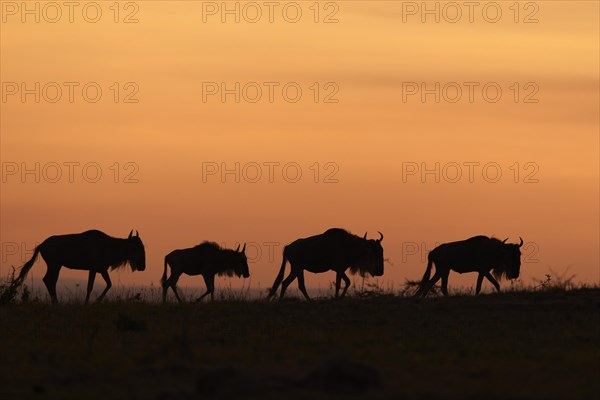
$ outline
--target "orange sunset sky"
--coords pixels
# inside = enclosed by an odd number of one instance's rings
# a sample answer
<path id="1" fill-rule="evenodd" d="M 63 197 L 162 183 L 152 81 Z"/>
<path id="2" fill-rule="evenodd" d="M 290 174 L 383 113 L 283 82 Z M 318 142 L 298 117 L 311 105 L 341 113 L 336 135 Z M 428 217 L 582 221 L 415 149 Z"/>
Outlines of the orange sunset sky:
<path id="1" fill-rule="evenodd" d="M 359 235 L 383 232 L 386 263 L 382 284 L 400 288 L 406 279 L 420 279 L 425 267 L 425 255 L 437 244 L 481 234 L 517 241 L 520 235 L 526 241 L 521 267 L 523 283 L 530 284 L 552 270 L 576 275 L 576 282 L 599 283 L 599 3 L 595 1 L 562 1 L 498 2 L 502 15 L 496 23 L 487 21 L 494 13 L 481 2 L 470 23 L 466 7 L 455 24 L 455 10 L 440 2 L 440 22 L 410 7 L 421 3 L 395 1 L 279 2 L 270 23 L 267 8 L 261 5 L 262 18 L 251 23 L 255 10 L 240 1 L 240 22 L 210 7 L 222 7 L 222 2 L 180 1 L 119 2 L 117 16 L 113 2 L 97 1 L 102 13 L 97 23 L 87 22 L 81 11 L 88 2 L 80 2 L 70 23 L 66 7 L 56 23 L 56 10 L 39 1 L 39 18 L 23 13 L 21 2 L 1 1 L 0 59 L 2 90 L 0 118 L 2 171 L 1 206 L 2 277 L 28 259 L 35 244 L 54 234 L 74 233 L 94 228 L 122 238 L 136 228 L 146 246 L 147 271 L 112 273 L 114 283 L 156 286 L 162 272 L 162 259 L 168 252 L 210 239 L 232 248 L 238 242 L 249 242 L 251 287 L 270 287 L 280 266 L 282 246 L 298 238 L 320 233 L 331 227 L 344 227 Z M 233 95 L 208 94 L 211 83 L 246 86 L 237 104 Z M 240 181 L 233 175 L 203 175 L 207 167 L 224 164 L 231 169 L 240 162 Z M 307 286 L 326 288 L 335 274 L 307 275 Z M 450 286 L 475 286 L 475 275 L 451 275 Z M 302 97 L 294 103 L 285 100 L 281 87 L 285 86 L 302 89 Z M 440 83 L 440 102 L 431 93 L 421 100 L 420 83 L 431 89 Z M 503 90 L 497 103 L 485 98 L 484 86 Z M 86 272 L 62 270 L 61 277 L 86 279 Z M 439 182 L 434 174 L 420 175 L 422 166 L 432 170 L 439 163 Z M 46 267 L 40 259 L 31 272 L 41 278 Z M 34 173 L 22 175 L 22 167 L 33 169 L 39 163 L 39 183 Z M 181 285 L 204 285 L 200 278 L 181 280 Z M 281 168 L 291 162 L 303 175 L 293 184 L 297 170 Z M 266 163 L 277 162 L 271 183 Z M 303 14 L 296 23 L 288 21 L 296 9 Z M 265 82 L 275 82 L 272 103 Z M 472 103 L 465 82 L 475 82 Z M 101 87 L 102 97 L 92 103 L 95 87 Z M 64 82 L 74 82 L 73 102 Z M 71 183 L 67 163 L 77 163 Z M 262 166 L 262 177 L 254 182 L 256 164 Z M 93 82 L 86 101 L 81 87 Z M 261 98 L 254 102 L 256 84 L 263 89 Z M 62 175 L 55 183 L 56 165 L 61 166 Z M 94 184 L 95 170 L 99 167 L 103 175 Z M 475 165 L 472 183 L 467 165 Z M 86 19 L 96 18 L 88 5 Z M 462 177 L 456 179 L 456 165 L 461 166 Z M 232 278 L 231 286 L 241 286 L 240 279 Z M 420 169 L 407 176 L 407 166 Z M 229 285 L 227 278 L 220 278 L 219 285 Z M 37 104 L 35 83 L 40 82 Z"/>

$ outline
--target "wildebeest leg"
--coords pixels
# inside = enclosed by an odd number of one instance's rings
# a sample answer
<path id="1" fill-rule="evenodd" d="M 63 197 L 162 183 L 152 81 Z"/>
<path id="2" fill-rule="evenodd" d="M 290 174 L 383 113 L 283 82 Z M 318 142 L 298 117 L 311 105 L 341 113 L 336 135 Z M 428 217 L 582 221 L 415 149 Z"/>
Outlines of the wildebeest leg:
<path id="1" fill-rule="evenodd" d="M 296 277 L 296 270 L 295 272 L 293 268 L 292 269 L 290 273 L 286 279 L 282 282 L 281 294 L 280 295 L 280 300 L 282 300 L 284 295 L 287 288 Z"/>
<path id="2" fill-rule="evenodd" d="M 51 301 L 54 305 L 58 303 L 56 292 L 56 285 L 58 278 L 61 266 L 57 264 L 47 264 L 47 271 L 43 279 L 43 281 L 51 297 Z"/>
<path id="3" fill-rule="evenodd" d="M 162 283 L 162 299 L 163 303 L 166 302 L 166 297 L 169 286 L 166 281 Z"/>
<path id="4" fill-rule="evenodd" d="M 484 274 L 483 273 L 479 273 L 477 280 L 476 289 L 476 293 L 474 294 L 478 295 L 480 292 L 484 276 Z"/>
<path id="5" fill-rule="evenodd" d="M 448 296 L 448 288 L 447 290 L 448 283 L 449 271 L 447 272 L 442 274 L 441 279 L 442 279 L 442 283 L 441 290 L 444 296 Z"/>
<path id="6" fill-rule="evenodd" d="M 341 284 L 342 277 L 340 272 L 336 273 L 335 294 L 335 298 L 339 297 L 339 291 Z"/>
<path id="7" fill-rule="evenodd" d="M 498 292 L 500 292 L 500 286 L 496 279 L 489 273 L 489 271 L 485 273 L 485 277 L 492 283 Z"/>
<path id="8" fill-rule="evenodd" d="M 176 284 L 173 284 L 171 287 L 175 295 L 175 296 L 179 303 L 181 303 L 183 302 L 179 295 Z"/>
<path id="9" fill-rule="evenodd" d="M 101 275 L 105 281 L 107 286 L 97 299 L 97 302 L 101 302 L 105 296 L 112 286 L 112 283 L 109 276 L 108 270 L 104 270 L 100 272 Z"/>
<path id="10" fill-rule="evenodd" d="M 211 276 L 210 281 L 210 293 L 211 301 L 214 301 L 214 276 Z"/>
<path id="11" fill-rule="evenodd" d="M 214 293 L 214 276 L 203 276 L 206 286 L 207 289 L 205 293 L 196 299 L 196 303 L 197 302 L 201 301 L 204 297 L 210 294 L 211 296 L 211 300 L 214 300 L 213 291 Z"/>
<path id="12" fill-rule="evenodd" d="M 304 278 L 304 272 L 303 270 L 298 273 L 298 286 L 300 290 L 303 294 L 305 296 L 306 300 L 310 300 L 310 298 L 305 287 Z"/>
<path id="13" fill-rule="evenodd" d="M 96 274 L 96 271 L 90 270 L 89 275 L 87 287 L 87 292 L 85 302 L 85 304 L 88 304 L 91 292 L 92 292 L 93 287 Z"/>
<path id="14" fill-rule="evenodd" d="M 433 277 L 429 280 L 425 286 L 421 295 L 424 298 L 431 289 L 437 282 L 442 277 L 438 270 L 436 272 Z"/>
<path id="15" fill-rule="evenodd" d="M 178 293 L 177 288 L 177 282 L 181 275 L 181 272 L 172 268 L 171 271 L 171 276 L 164 282 L 163 287 L 163 302 L 166 301 L 166 295 L 169 287 L 171 287 L 175 295 L 175 296 L 179 303 L 183 303 Z"/>
<path id="16" fill-rule="evenodd" d="M 342 292 L 341 297 L 344 297 L 349 287 L 351 282 L 350 280 L 345 273 L 342 273 L 342 278 L 345 284 L 344 288 Z"/>

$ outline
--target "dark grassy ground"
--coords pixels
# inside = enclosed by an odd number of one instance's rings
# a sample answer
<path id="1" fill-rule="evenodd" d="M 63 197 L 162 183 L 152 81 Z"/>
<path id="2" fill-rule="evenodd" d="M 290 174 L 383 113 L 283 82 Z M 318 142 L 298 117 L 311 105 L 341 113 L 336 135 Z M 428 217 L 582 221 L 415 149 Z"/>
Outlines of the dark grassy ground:
<path id="1" fill-rule="evenodd" d="M 46 398 L 57 399 L 96 399 L 287 398 L 310 399 L 314 398 L 517 399 L 595 399 L 600 390 L 600 289 L 581 289 L 569 291 L 519 292 L 484 296 L 416 299 L 387 296 L 306 302 L 292 299 L 280 303 L 229 301 L 182 305 L 109 302 L 93 306 L 32 303 L 0 306 L 0 399 Z"/>

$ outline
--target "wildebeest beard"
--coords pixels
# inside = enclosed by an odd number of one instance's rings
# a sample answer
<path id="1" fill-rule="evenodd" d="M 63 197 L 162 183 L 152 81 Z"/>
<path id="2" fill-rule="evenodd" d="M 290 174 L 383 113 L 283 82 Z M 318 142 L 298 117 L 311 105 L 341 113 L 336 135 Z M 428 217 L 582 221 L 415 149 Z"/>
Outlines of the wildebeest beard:
<path id="1" fill-rule="evenodd" d="M 501 280 L 502 278 L 515 279 L 519 277 L 519 267 L 512 264 L 517 260 L 519 260 L 521 255 L 520 250 L 520 246 L 515 244 L 506 244 L 498 239 L 494 238 L 490 238 L 497 242 L 497 259 L 503 259 L 502 263 L 493 267 L 491 272 L 497 280 Z"/>
<path id="2" fill-rule="evenodd" d="M 120 269 L 128 265 L 132 271 L 136 271 L 135 267 L 134 269 L 133 257 L 135 257 L 134 252 L 138 250 L 132 244 L 128 239 L 116 239 L 120 241 L 118 248 L 112 249 L 115 256 L 115 262 L 110 266 L 110 270 Z M 140 240 L 141 251 L 144 252 L 145 250 L 143 245 Z"/>
<path id="3" fill-rule="evenodd" d="M 350 265 L 349 269 L 352 274 L 358 274 L 362 277 L 364 277 L 368 274 L 374 276 L 374 272 L 376 272 L 378 267 L 376 263 L 382 261 L 377 259 L 377 257 L 373 254 L 369 252 L 370 248 L 368 246 L 373 245 L 370 243 L 361 243 L 359 242 L 355 256 L 355 260 Z M 364 239 L 359 239 L 357 239 L 364 242 Z"/>
<path id="4" fill-rule="evenodd" d="M 217 271 L 217 276 L 222 276 L 231 277 L 235 276 L 240 277 L 242 274 L 240 270 L 240 272 L 236 271 L 235 265 L 240 261 L 232 257 L 231 258 L 231 263 L 225 263 L 222 265 L 217 266 L 219 267 Z"/>
<path id="5" fill-rule="evenodd" d="M 353 274 L 358 274 L 362 277 L 364 277 L 368 274 L 371 274 L 372 270 L 373 270 L 372 265 L 369 261 L 370 260 L 363 260 L 353 263 L 349 268 L 350 272 Z"/>

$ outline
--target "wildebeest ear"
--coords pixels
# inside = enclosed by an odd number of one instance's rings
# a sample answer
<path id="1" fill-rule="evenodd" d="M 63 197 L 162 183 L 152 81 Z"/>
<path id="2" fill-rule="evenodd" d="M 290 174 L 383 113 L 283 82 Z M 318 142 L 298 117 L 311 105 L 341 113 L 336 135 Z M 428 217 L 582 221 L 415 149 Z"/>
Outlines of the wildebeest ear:
<path id="1" fill-rule="evenodd" d="M 131 238 L 133 234 L 133 230 L 131 230 L 129 234 L 128 238 Z"/>
<path id="2" fill-rule="evenodd" d="M 363 239 L 367 240 L 365 239 L 367 239 L 367 235 L 368 231 L 366 232 L 365 233 L 363 237 Z"/>
<path id="3" fill-rule="evenodd" d="M 238 252 L 240 247 L 240 245 L 239 243 L 235 251 Z"/>
<path id="4" fill-rule="evenodd" d="M 507 238 L 503 240 L 502 243 L 504 244 L 508 239 L 509 238 Z"/>
<path id="5" fill-rule="evenodd" d="M 246 245 L 246 243 L 244 243 L 244 245 L 241 251 L 241 253 L 245 253 Z"/>

